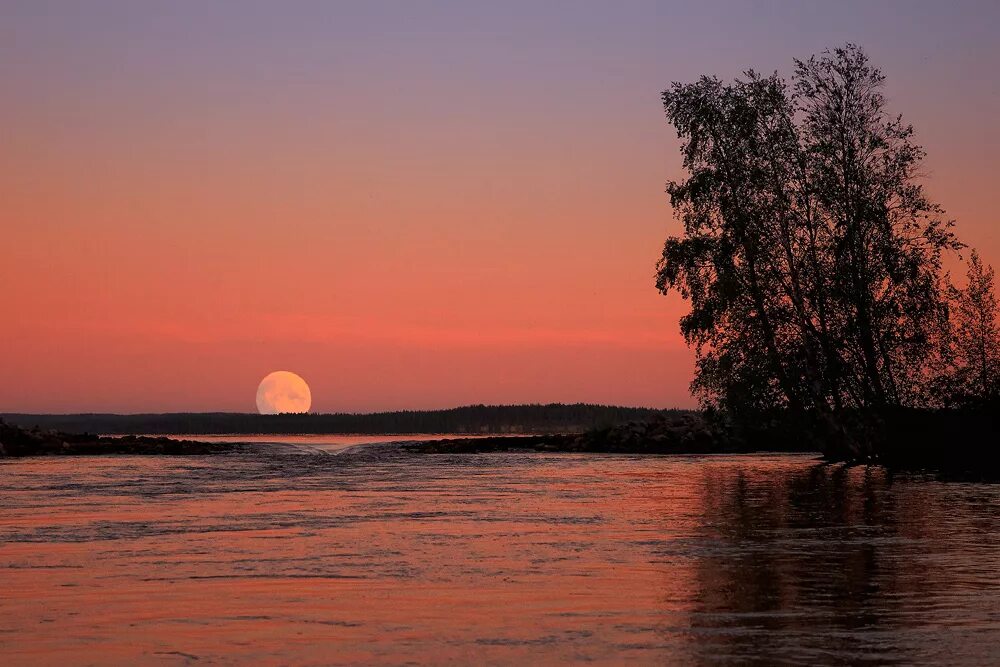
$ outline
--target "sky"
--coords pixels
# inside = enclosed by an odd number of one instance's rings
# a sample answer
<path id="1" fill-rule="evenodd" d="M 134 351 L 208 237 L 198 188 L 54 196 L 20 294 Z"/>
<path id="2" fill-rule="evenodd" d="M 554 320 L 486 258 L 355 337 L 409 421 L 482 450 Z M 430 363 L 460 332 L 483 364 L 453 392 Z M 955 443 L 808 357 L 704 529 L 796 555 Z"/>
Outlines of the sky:
<path id="1" fill-rule="evenodd" d="M 314 412 L 438 408 L 473 403 L 590 402 L 659 407 L 689 407 L 693 357 L 677 331 L 684 301 L 657 293 L 652 276 L 665 238 L 680 231 L 663 189 L 667 180 L 682 178 L 676 135 L 665 121 L 658 94 L 671 83 L 712 73 L 729 79 L 747 68 L 791 73 L 792 61 L 850 41 L 862 45 L 886 75 L 890 108 L 912 122 L 925 149 L 928 192 L 957 220 L 959 234 L 991 263 L 1000 265 L 1000 237 L 992 199 L 1000 160 L 999 3 L 993 2 L 503 2 L 57 2 L 0 1 L 0 412 L 89 412 L 254 411 L 257 382 L 274 369 L 293 371 L 310 383 Z"/>

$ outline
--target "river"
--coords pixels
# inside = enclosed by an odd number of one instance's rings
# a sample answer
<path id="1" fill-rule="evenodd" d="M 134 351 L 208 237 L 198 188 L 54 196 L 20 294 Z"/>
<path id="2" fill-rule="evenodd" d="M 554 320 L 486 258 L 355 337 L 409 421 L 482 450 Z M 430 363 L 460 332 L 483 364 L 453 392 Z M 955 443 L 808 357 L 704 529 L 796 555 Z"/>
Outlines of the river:
<path id="1" fill-rule="evenodd" d="M 523 453 L 419 456 L 388 444 L 313 437 L 216 456 L 43 458 L 2 461 L 0 474 L 0 664 L 273 664 L 610 662 L 703 664 L 738 663 L 995 664 L 1000 640 L 1000 484 L 942 482 L 926 476 L 891 476 L 881 469 L 829 467 L 805 455 L 665 457 Z"/>

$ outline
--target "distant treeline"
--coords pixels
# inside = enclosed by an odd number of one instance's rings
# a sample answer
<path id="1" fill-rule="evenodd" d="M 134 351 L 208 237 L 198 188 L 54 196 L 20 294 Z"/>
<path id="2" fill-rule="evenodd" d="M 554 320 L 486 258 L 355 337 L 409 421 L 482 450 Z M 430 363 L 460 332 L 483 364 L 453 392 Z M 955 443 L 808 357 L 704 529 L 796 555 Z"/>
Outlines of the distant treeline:
<path id="1" fill-rule="evenodd" d="M 442 410 L 385 412 L 362 414 L 343 413 L 262 415 L 243 413 L 102 414 L 43 415 L 39 414 L 0 414 L 9 423 L 29 428 L 36 427 L 74 433 L 116 434 L 291 434 L 322 433 L 326 434 L 489 433 L 576 433 L 630 421 L 646 421 L 658 415 L 680 412 L 675 410 L 660 410 L 588 404 L 509 405 L 505 406 L 474 405 Z"/>

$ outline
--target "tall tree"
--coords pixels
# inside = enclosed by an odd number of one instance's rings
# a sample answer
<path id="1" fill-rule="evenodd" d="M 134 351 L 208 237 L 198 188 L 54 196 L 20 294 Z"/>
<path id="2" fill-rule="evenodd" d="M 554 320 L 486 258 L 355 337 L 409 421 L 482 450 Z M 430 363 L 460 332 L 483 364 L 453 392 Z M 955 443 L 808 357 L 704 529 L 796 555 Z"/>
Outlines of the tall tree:
<path id="1" fill-rule="evenodd" d="M 830 285 L 841 327 L 839 335 L 845 357 L 851 360 L 861 406 L 915 403 L 926 375 L 922 366 L 931 345 L 937 320 L 944 311 L 944 294 L 941 289 L 942 253 L 960 248 L 952 230 L 953 223 L 943 219 L 941 209 L 928 199 L 918 178 L 923 150 L 912 141 L 913 129 L 898 116 L 888 116 L 882 91 L 884 76 L 870 65 L 865 52 L 851 45 L 796 64 L 795 81 L 797 105 L 802 115 L 804 146 L 818 213 L 829 230 L 830 267 L 835 278 Z"/>
<path id="2" fill-rule="evenodd" d="M 667 118 L 677 128 L 687 179 L 667 185 L 673 208 L 685 227 L 683 235 L 667 238 L 657 270 L 657 289 L 676 290 L 691 302 L 691 311 L 681 319 L 681 330 L 698 355 L 693 389 L 705 403 L 737 412 L 781 407 L 809 411 L 835 419 L 844 409 L 916 404 L 925 393 L 927 359 L 946 308 L 941 255 L 960 246 L 938 207 L 927 198 L 917 178 L 923 151 L 912 142 L 913 128 L 886 113 L 882 75 L 859 48 L 850 45 L 797 63 L 791 86 L 776 74 L 764 77 L 752 70 L 730 84 L 708 76 L 689 84 L 676 83 L 662 95 Z"/>
<path id="3" fill-rule="evenodd" d="M 780 171 L 788 167 L 777 160 L 768 165 L 758 149 L 770 139 L 762 136 L 771 126 L 794 130 L 781 116 L 789 114 L 783 83 L 776 77 L 763 78 L 752 72 L 746 78 L 728 86 L 708 76 L 691 85 L 677 84 L 663 95 L 666 111 L 683 139 L 684 165 L 691 175 L 685 182 L 668 184 L 671 202 L 684 224 L 685 236 L 668 239 L 658 271 L 657 286 L 664 291 L 674 287 L 692 302 L 692 311 L 680 322 L 685 337 L 698 350 L 698 372 L 694 386 L 700 395 L 714 397 L 731 409 L 764 408 L 780 403 L 800 408 L 805 405 L 799 378 L 799 358 L 786 356 L 790 310 L 779 289 L 782 259 L 776 252 L 778 231 L 772 211 L 777 198 L 769 184 L 784 182 L 788 174 L 779 173 L 776 180 L 768 179 L 768 168 Z M 795 145 L 794 132 L 780 138 Z"/>

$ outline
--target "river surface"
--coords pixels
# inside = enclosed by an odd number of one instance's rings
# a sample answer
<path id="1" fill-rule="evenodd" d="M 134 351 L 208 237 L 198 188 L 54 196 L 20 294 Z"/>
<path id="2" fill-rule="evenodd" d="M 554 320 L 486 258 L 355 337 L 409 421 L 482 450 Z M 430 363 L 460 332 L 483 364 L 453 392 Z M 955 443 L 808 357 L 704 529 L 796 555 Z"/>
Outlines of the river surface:
<path id="1" fill-rule="evenodd" d="M 930 477 L 888 475 L 880 469 L 826 467 L 803 455 L 667 457 L 559 454 L 416 455 L 384 443 L 343 448 L 343 440 L 315 439 L 214 456 L 38 458 L 0 462 L 0 664 L 509 664 L 573 662 L 668 664 L 998 664 L 1000 657 L 1000 485 L 935 481 Z"/>

